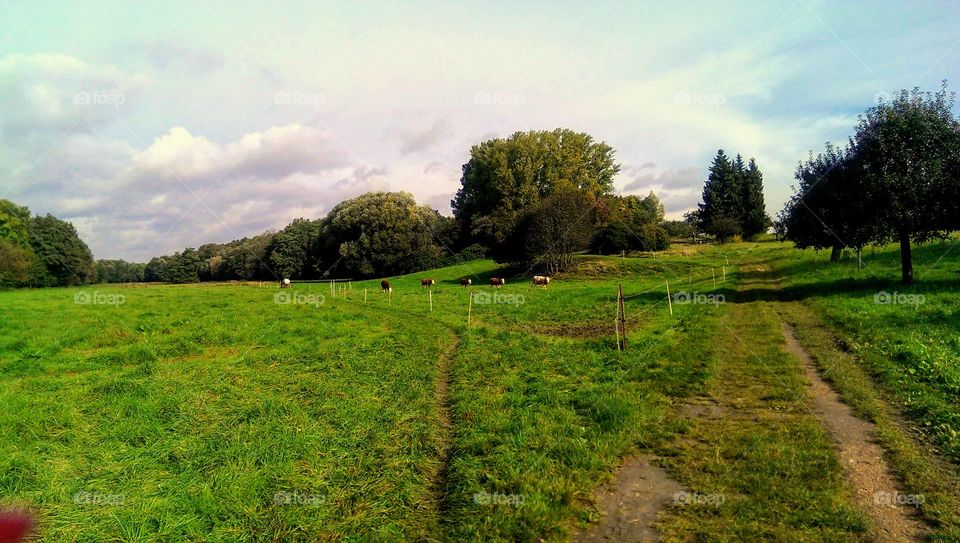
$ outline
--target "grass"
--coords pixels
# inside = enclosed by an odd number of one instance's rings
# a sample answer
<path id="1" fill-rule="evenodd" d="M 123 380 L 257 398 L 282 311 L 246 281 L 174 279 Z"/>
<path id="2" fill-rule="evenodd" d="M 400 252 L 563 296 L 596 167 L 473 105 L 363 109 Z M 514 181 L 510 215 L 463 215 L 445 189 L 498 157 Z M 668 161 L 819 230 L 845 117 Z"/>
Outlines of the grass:
<path id="1" fill-rule="evenodd" d="M 863 356 L 863 369 L 900 408 L 926 425 L 930 436 L 951 450 L 939 423 L 951 412 L 949 363 L 936 379 L 907 372 L 907 365 L 954 348 L 944 333 L 955 328 L 956 301 L 933 293 L 921 310 L 931 327 L 922 352 L 904 335 L 900 344 L 884 334 L 910 334 L 889 307 L 865 305 L 876 284 L 833 275 L 839 268 L 768 243 L 675 247 L 670 253 L 629 258 L 582 257 L 577 271 L 556 277 L 548 289 L 534 288 L 519 274 L 498 291 L 486 286 L 488 276 L 510 273 L 485 260 L 391 279 L 393 295 L 381 294 L 378 281 L 356 281 L 334 293 L 326 283 L 297 284 L 289 291 L 240 284 L 128 287 L 0 291 L 0 501 L 34 507 L 42 514 L 43 541 L 444 541 L 448 540 L 559 541 L 598 518 L 591 501 L 594 488 L 611 475 L 624 456 L 642 451 L 659 455 L 673 476 L 693 492 L 726 496 L 723 505 L 672 505 L 661 525 L 668 540 L 862 540 L 866 531 L 826 436 L 810 414 L 798 368 L 775 339 L 784 300 L 807 298 L 811 314 L 830 323 Z M 706 397 L 752 415 L 715 421 L 683 412 L 690 398 Z M 616 290 L 621 284 L 627 297 L 628 350 L 618 353 L 613 340 Z M 767 288 L 737 264 L 771 263 L 784 288 Z M 718 304 L 667 304 L 665 280 L 673 293 L 721 295 Z M 73 303 L 80 292 L 102 302 L 123 295 L 122 305 Z M 427 276 L 438 282 L 431 297 L 418 281 Z M 871 269 L 889 256 L 867 254 Z M 940 518 L 951 515 L 947 489 Z M 459 277 L 475 279 L 471 289 L 459 287 Z M 911 354 L 889 358 L 891 347 Z M 916 389 L 923 401 L 905 402 Z M 931 277 L 946 288 L 950 277 Z M 275 303 L 279 293 L 294 303 Z"/>

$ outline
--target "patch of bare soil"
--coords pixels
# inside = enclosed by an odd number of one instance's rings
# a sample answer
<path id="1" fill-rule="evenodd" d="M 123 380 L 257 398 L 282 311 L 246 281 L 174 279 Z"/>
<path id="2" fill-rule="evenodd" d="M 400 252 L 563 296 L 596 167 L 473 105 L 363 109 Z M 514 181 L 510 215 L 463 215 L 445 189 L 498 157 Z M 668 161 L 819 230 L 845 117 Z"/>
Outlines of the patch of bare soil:
<path id="1" fill-rule="evenodd" d="M 669 477 L 663 469 L 653 463 L 651 457 L 632 457 L 625 460 L 611 483 L 597 490 L 595 498 L 604 517 L 599 523 L 574 536 L 573 541 L 580 543 L 590 543 L 614 541 L 619 542 L 659 542 L 658 534 L 654 527 L 659 512 L 671 503 L 676 493 L 683 491 L 683 487 Z"/>
<path id="2" fill-rule="evenodd" d="M 820 375 L 810 355 L 798 342 L 791 327 L 784 323 L 783 328 L 788 350 L 800 360 L 806 375 L 811 384 L 810 390 L 818 416 L 838 447 L 841 462 L 846 468 L 858 504 L 873 520 L 878 542 L 912 542 L 921 540 L 925 530 L 913 507 L 902 502 L 910 502 L 909 497 L 902 495 L 890 468 L 883 456 L 883 449 L 871 438 L 875 433 L 875 424 L 856 417 L 851 409 Z"/>
<path id="3" fill-rule="evenodd" d="M 606 335 L 613 336 L 615 331 L 614 325 L 611 319 L 610 324 L 597 322 L 541 323 L 530 323 L 523 326 L 524 329 L 537 334 L 561 337 L 566 337 L 578 339 L 590 339 Z"/>

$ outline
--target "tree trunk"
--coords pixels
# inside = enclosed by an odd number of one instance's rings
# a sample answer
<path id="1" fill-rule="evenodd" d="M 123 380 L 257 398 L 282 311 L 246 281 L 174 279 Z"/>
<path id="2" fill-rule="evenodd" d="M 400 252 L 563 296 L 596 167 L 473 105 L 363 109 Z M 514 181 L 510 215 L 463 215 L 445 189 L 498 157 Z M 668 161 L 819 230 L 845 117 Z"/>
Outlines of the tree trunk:
<path id="1" fill-rule="evenodd" d="M 857 267 L 858 271 L 862 270 L 862 248 L 858 246 L 857 251 Z"/>
<path id="2" fill-rule="evenodd" d="M 902 274 L 902 284 L 907 285 L 912 284 L 913 280 L 912 255 L 911 252 L 910 234 L 902 230 L 899 234 Z"/>
<path id="3" fill-rule="evenodd" d="M 831 253 L 830 262 L 837 262 L 840 260 L 841 252 L 841 246 L 835 244 L 832 248 Z"/>

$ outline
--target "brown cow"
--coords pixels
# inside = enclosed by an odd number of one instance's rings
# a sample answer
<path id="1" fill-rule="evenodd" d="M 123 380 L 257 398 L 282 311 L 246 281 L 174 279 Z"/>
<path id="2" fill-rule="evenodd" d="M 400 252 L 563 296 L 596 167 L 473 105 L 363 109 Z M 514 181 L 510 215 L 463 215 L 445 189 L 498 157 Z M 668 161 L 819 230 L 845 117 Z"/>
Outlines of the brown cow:
<path id="1" fill-rule="evenodd" d="M 499 288 L 505 284 L 505 278 L 491 277 L 489 281 L 490 281 L 490 285 Z"/>
<path id="2" fill-rule="evenodd" d="M 436 282 L 432 279 L 427 278 L 429 279 L 421 279 L 421 286 L 425 288 L 432 287 L 435 283 Z"/>
<path id="3" fill-rule="evenodd" d="M 542 276 L 536 275 L 538 276 L 533 276 L 532 281 L 534 286 L 542 286 L 546 288 L 550 281 L 550 277 L 546 276 Z"/>
<path id="4" fill-rule="evenodd" d="M 392 288 L 388 280 L 382 280 L 380 284 L 381 284 L 381 288 L 383 292 L 392 292 Z"/>
<path id="5" fill-rule="evenodd" d="M 468 278 L 461 278 L 460 281 L 461 286 L 466 287 L 468 287 L 472 285 L 472 279 Z"/>

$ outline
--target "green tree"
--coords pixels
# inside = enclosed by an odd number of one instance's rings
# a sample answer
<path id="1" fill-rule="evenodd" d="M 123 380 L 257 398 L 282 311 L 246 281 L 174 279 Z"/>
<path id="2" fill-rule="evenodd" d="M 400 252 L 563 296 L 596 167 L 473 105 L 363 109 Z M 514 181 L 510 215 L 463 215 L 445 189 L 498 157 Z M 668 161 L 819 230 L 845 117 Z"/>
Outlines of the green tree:
<path id="1" fill-rule="evenodd" d="M 89 248 L 79 237 L 73 225 L 48 214 L 44 217 L 39 216 L 32 218 L 29 224 L 29 240 L 38 263 L 31 279 L 32 283 L 41 286 L 59 286 L 83 284 L 93 278 L 93 259 Z"/>
<path id="2" fill-rule="evenodd" d="M 614 158 L 614 149 L 605 143 L 596 141 L 587 134 L 564 129 L 550 131 L 517 132 L 508 138 L 488 140 L 471 148 L 469 161 L 464 165 L 460 188 L 451 204 L 462 233 L 474 241 L 491 247 L 495 258 L 502 261 L 518 258 L 523 252 L 523 240 L 517 240 L 518 230 L 531 210 L 560 187 L 575 188 L 595 198 L 613 193 L 613 179 L 620 169 Z"/>
<path id="3" fill-rule="evenodd" d="M 575 253 L 588 248 L 596 226 L 596 201 L 592 195 L 571 186 L 556 191 L 538 204 L 529 215 L 526 226 L 525 241 L 526 261 L 551 273 L 557 273 L 571 264 Z"/>
<path id="4" fill-rule="evenodd" d="M 721 148 L 717 153 L 709 169 L 709 174 L 702 193 L 702 200 L 698 207 L 697 219 L 701 230 L 714 235 L 723 242 L 729 239 L 731 230 L 730 225 L 731 220 L 738 224 L 737 229 L 739 232 L 739 218 L 741 214 L 740 193 L 740 174 L 737 170 L 738 166 L 742 171 L 742 159 L 738 158 L 736 162 L 731 162 Z"/>
<path id="5" fill-rule="evenodd" d="M 32 264 L 32 253 L 27 249 L 0 237 L 0 286 L 17 286 L 27 282 L 29 278 L 29 274 Z"/>
<path id="6" fill-rule="evenodd" d="M 165 280 L 171 283 L 194 283 L 199 281 L 198 271 L 200 267 L 200 259 L 196 250 L 192 248 L 187 248 L 182 252 L 176 253 L 172 256 L 167 264 L 165 271 Z"/>
<path id="7" fill-rule="evenodd" d="M 911 243 L 920 243 L 942 236 L 957 220 L 952 208 L 956 204 L 947 200 L 958 181 L 951 173 L 952 163 L 960 150 L 960 129 L 952 111 L 954 99 L 944 86 L 936 93 L 922 92 L 918 89 L 901 91 L 888 102 L 882 102 L 862 115 L 853 139 L 862 166 L 868 193 L 879 213 L 881 221 L 886 228 L 880 229 L 878 241 L 896 240 L 900 244 L 902 281 L 906 285 L 913 282 Z"/>
<path id="8" fill-rule="evenodd" d="M 362 276 L 381 276 L 408 273 L 437 265 L 442 255 L 442 250 L 435 241 L 433 228 L 439 224 L 439 213 L 427 207 L 418 205 L 412 195 L 404 192 L 394 193 L 377 192 L 365 194 L 337 205 L 323 221 L 323 231 L 324 247 L 319 265 L 342 274 Z"/>
<path id="9" fill-rule="evenodd" d="M 765 233 L 771 224 L 770 218 L 766 211 L 764 199 L 762 174 L 753 158 L 751 158 L 748 166 L 743 172 L 741 181 L 740 212 L 739 220 L 742 230 L 743 236 L 748 239 L 752 239 L 761 234 Z"/>
<path id="10" fill-rule="evenodd" d="M 294 278 L 301 279 L 306 278 L 312 274 L 314 270 L 312 265 L 317 259 L 319 236 L 321 225 L 320 221 L 315 221 L 299 218 L 273 236 L 269 250 L 269 260 L 275 272 L 283 278 Z"/>

